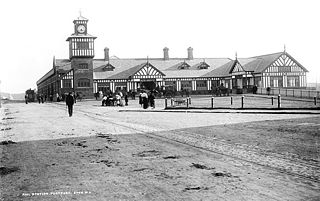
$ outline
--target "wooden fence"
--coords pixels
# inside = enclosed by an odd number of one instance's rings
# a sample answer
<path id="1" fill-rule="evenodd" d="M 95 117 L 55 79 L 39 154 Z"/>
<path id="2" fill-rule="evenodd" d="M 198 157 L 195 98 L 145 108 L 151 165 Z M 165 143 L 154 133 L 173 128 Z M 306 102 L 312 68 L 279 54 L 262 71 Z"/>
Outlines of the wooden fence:
<path id="1" fill-rule="evenodd" d="M 276 96 L 272 95 L 242 95 L 244 96 L 238 95 L 234 96 L 225 96 L 213 97 L 215 96 L 197 97 L 173 98 L 165 99 L 165 109 L 175 108 L 196 109 L 251 109 L 320 109 L 320 100 L 315 97 L 312 99 L 304 99 L 288 97 L 283 96 L 279 95 Z"/>
<path id="2" fill-rule="evenodd" d="M 268 95 L 278 95 L 280 94 L 281 96 L 290 97 L 305 98 L 312 99 L 315 97 L 318 99 L 320 99 L 320 91 L 313 90 L 299 89 L 278 88 L 270 88 L 270 90 L 268 93 L 267 88 L 258 88 L 257 93 L 259 94 Z"/>

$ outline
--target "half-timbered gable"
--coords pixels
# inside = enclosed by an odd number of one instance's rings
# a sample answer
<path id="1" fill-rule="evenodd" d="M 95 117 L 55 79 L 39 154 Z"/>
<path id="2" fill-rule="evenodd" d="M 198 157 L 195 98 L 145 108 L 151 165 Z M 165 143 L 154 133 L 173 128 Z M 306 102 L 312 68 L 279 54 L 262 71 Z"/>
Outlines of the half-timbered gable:
<path id="1" fill-rule="evenodd" d="M 231 70 L 230 69 L 230 73 L 234 75 L 235 74 L 241 74 L 245 73 L 245 71 L 242 65 L 236 60 L 234 63 L 234 64 Z"/>
<path id="2" fill-rule="evenodd" d="M 164 75 L 164 73 L 163 73 L 156 68 L 148 62 L 140 68 L 137 72 L 132 75 L 132 76 L 134 79 L 153 78 L 162 78 Z"/>
<path id="3" fill-rule="evenodd" d="M 268 66 L 262 71 L 263 83 L 265 87 L 288 87 L 292 88 L 301 87 L 306 87 L 306 72 L 309 72 L 304 67 L 291 56 L 288 53 L 284 52 L 277 58 Z"/>
<path id="4" fill-rule="evenodd" d="M 287 73 L 296 72 L 307 72 L 307 70 L 293 58 L 289 55 L 286 53 L 284 53 L 267 68 L 266 68 L 264 72 L 270 73 L 277 72 L 283 72 Z"/>
<path id="5" fill-rule="evenodd" d="M 73 75 L 74 70 L 72 69 L 68 71 L 64 74 L 60 76 L 60 83 L 61 89 L 65 89 L 64 91 L 72 89 L 74 84 L 73 81 Z"/>

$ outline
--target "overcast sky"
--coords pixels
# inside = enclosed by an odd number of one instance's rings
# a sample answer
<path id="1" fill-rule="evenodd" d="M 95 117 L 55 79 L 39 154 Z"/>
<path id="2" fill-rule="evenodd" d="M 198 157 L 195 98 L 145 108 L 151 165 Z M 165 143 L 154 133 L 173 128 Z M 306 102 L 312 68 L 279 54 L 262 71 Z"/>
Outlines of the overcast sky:
<path id="1" fill-rule="evenodd" d="M 88 26 L 88 33 L 98 37 L 95 41 L 95 58 L 103 58 L 103 48 L 108 46 L 111 55 L 115 55 L 120 58 L 130 58 L 163 57 L 163 47 L 168 47 L 170 57 L 187 57 L 187 49 L 190 45 L 194 50 L 194 57 L 221 58 L 235 58 L 236 51 L 239 58 L 255 56 L 283 51 L 285 43 L 287 52 L 309 70 L 308 77 L 308 82 L 320 82 L 319 50 L 320 46 L 320 0 L 314 0 L 301 1 L 295 0 L 163 0 L 116 0 L 112 1 L 104 0 L 56 0 L 52 1 L 38 0 L 12 0 L 1 2 L 0 12 L 1 26 L 0 32 L 1 40 L 0 51 L 1 59 L 0 68 L 1 92 L 20 93 L 29 88 L 36 88 L 36 81 L 51 69 L 53 56 L 59 59 L 68 59 L 68 44 L 65 39 L 73 33 L 73 20 L 78 18 L 80 9 L 83 16 L 89 19 Z"/>

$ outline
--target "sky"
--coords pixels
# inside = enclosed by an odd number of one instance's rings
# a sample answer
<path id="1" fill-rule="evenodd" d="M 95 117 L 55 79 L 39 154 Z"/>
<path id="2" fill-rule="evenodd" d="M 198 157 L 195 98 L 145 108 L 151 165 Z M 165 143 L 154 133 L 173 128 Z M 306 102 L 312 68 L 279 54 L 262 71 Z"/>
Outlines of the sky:
<path id="1" fill-rule="evenodd" d="M 73 21 L 81 14 L 88 19 L 88 33 L 97 37 L 95 41 L 95 58 L 103 58 L 103 49 L 107 46 L 110 50 L 110 56 L 114 55 L 120 58 L 130 58 L 163 57 L 163 48 L 168 46 L 170 57 L 187 57 L 187 48 L 192 47 L 195 58 L 229 58 L 234 59 L 237 52 L 238 58 L 243 58 L 279 52 L 283 51 L 285 46 L 288 53 L 309 70 L 306 81 L 320 83 L 320 65 L 318 61 L 319 56 L 320 38 L 320 11 L 320 0 L 222 0 L 134 0 L 56 0 L 52 1 L 40 0 L 12 0 L 1 2 L 0 11 L 1 26 L 0 31 L 0 60 L 0 91 L 14 93 L 24 93 L 28 88 L 35 89 L 37 81 L 52 68 L 53 58 L 62 59 L 69 59 L 67 38 L 74 32 Z"/>

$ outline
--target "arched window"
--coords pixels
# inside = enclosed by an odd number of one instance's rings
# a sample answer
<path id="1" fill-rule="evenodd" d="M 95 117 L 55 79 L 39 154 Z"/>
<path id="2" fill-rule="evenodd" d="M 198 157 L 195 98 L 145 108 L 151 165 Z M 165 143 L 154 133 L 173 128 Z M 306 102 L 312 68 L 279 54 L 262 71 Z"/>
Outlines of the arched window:
<path id="1" fill-rule="evenodd" d="M 85 78 L 82 78 L 78 80 L 78 87 L 90 87 L 90 80 Z"/>

